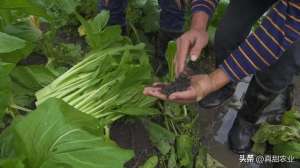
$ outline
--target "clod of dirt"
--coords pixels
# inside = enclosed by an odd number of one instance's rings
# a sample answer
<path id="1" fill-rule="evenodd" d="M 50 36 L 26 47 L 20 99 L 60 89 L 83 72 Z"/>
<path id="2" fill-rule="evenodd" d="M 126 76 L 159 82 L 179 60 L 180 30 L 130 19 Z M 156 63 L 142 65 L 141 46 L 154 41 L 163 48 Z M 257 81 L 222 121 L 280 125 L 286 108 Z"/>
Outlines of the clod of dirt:
<path id="1" fill-rule="evenodd" d="M 138 120 L 133 120 L 129 121 L 124 119 L 122 120 L 116 121 L 111 127 L 110 132 L 111 130 L 111 136 L 110 134 L 111 139 L 115 141 L 119 146 L 126 149 L 130 149 L 134 150 L 135 154 L 135 157 L 124 165 L 127 168 L 138 168 L 150 157 L 157 154 L 157 152 L 155 148 L 151 143 L 148 133 L 142 122 Z"/>
<path id="2" fill-rule="evenodd" d="M 164 86 L 162 89 L 161 93 L 162 93 L 169 97 L 172 93 L 178 92 L 180 91 L 184 91 L 188 89 L 188 86 L 189 88 L 191 84 L 191 80 L 189 76 L 184 74 L 182 74 L 177 78 L 176 79 L 176 80 L 168 85 Z"/>

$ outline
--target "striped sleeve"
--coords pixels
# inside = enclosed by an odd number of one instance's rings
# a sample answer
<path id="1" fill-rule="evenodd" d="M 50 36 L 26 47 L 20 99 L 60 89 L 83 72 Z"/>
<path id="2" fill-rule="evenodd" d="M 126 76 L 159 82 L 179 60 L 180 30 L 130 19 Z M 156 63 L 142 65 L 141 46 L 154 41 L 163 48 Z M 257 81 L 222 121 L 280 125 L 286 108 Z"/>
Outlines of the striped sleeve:
<path id="1" fill-rule="evenodd" d="M 284 51 L 288 49 L 294 42 L 300 38 L 300 0 L 282 0 L 277 3 L 273 7 L 263 21 L 259 28 L 258 28 L 248 36 L 242 44 L 229 56 L 225 60 L 220 66 L 230 78 L 233 81 L 237 81 L 251 74 L 253 74 L 257 71 L 262 71 L 277 61 Z"/>
<path id="2" fill-rule="evenodd" d="M 200 12 L 200 11 L 204 12 L 209 15 L 210 18 L 212 16 L 217 5 L 219 0 L 192 0 L 192 11 L 193 13 Z"/>

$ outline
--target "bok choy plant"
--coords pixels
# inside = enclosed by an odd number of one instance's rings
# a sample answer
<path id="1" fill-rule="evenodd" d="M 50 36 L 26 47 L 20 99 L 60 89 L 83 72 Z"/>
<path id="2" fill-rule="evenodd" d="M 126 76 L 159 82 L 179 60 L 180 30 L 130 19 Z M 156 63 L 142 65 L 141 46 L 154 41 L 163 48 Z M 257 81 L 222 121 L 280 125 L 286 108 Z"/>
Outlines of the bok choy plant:
<path id="1" fill-rule="evenodd" d="M 36 93 L 37 101 L 37 106 L 51 97 L 53 97 L 61 99 L 77 109 L 96 118 L 106 120 L 102 120 L 104 125 L 108 124 L 120 118 L 125 115 L 149 115 L 159 113 L 156 109 L 150 107 L 154 100 L 153 98 L 145 97 L 142 92 L 144 85 L 151 81 L 151 68 L 148 59 L 148 57 L 144 51 L 144 47 L 143 43 L 138 45 L 127 45 L 105 49 L 100 51 L 93 52 L 82 61 L 52 82 L 52 83 L 43 89 Z"/>

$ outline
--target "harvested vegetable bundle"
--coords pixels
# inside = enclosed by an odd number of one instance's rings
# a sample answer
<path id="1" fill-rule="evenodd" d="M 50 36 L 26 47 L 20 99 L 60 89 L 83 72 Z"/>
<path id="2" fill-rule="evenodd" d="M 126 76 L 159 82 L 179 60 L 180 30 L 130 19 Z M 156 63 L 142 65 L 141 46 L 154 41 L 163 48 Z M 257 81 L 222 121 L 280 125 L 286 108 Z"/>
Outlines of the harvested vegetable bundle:
<path id="1" fill-rule="evenodd" d="M 149 64 L 148 57 L 144 51 L 144 44 L 139 45 L 125 45 L 121 47 L 115 47 L 91 53 L 87 58 L 80 62 L 54 81 L 48 86 L 36 93 L 37 100 L 37 104 L 40 104 L 49 98 L 53 97 L 61 99 L 77 109 L 96 118 L 105 119 L 103 124 L 108 124 L 127 114 L 130 115 L 145 115 L 156 114 L 157 110 L 149 107 L 155 99 L 143 96 L 142 92 L 144 84 L 148 83 L 151 79 L 151 67 Z"/>

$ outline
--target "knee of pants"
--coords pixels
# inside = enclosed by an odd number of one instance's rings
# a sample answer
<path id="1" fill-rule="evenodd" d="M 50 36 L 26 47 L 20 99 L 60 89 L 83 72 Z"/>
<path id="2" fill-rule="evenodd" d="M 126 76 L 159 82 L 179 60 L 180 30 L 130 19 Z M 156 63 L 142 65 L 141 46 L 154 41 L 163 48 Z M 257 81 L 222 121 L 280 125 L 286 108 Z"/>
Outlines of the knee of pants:
<path id="1" fill-rule="evenodd" d="M 160 6 L 161 10 L 160 17 L 160 24 L 161 28 L 169 31 L 178 32 L 182 32 L 184 27 L 185 18 L 184 17 L 185 11 L 183 7 L 181 8 L 178 6 L 175 0 L 160 0 Z"/>

